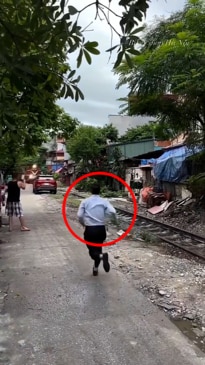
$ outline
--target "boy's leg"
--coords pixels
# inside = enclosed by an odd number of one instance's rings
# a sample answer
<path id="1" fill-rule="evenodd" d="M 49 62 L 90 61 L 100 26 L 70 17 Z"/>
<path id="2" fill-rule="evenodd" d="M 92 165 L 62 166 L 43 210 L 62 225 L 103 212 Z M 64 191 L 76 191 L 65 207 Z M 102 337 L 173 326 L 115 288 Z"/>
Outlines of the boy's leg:
<path id="1" fill-rule="evenodd" d="M 93 246 L 87 245 L 89 252 L 90 257 L 94 260 L 93 276 L 94 275 L 98 275 L 98 268 L 101 261 L 102 259 L 103 263 L 103 267 L 106 272 L 110 272 L 110 266 L 109 262 L 108 253 L 102 253 L 102 246 L 96 247 L 98 246 Z M 106 230 L 104 226 L 99 226 L 101 227 L 86 227 L 84 234 L 84 239 L 88 242 L 92 242 L 101 244 L 105 241 L 106 237 Z"/>
<path id="2" fill-rule="evenodd" d="M 93 273 L 94 276 L 97 276 L 98 274 L 98 268 L 100 264 L 102 258 L 100 257 L 102 253 L 102 247 L 99 247 L 87 245 L 89 252 L 89 254 L 91 258 L 94 262 Z"/>

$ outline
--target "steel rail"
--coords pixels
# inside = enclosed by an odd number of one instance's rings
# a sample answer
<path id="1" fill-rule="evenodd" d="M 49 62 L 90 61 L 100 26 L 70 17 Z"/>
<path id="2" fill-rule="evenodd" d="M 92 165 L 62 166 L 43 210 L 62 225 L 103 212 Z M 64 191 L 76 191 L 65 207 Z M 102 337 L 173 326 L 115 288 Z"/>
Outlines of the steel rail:
<path id="1" fill-rule="evenodd" d="M 205 237 L 188 231 L 177 227 L 175 227 L 165 223 L 151 219 L 142 215 L 138 215 L 136 221 L 146 221 L 150 223 L 155 227 L 157 226 L 171 232 L 166 235 L 170 236 L 177 233 L 177 234 L 182 237 L 178 237 L 176 242 L 176 238 L 169 238 L 165 237 L 159 233 L 152 232 L 152 227 L 148 231 L 156 237 L 161 240 L 171 245 L 181 249 L 195 256 L 205 260 Z M 126 216 L 132 217 L 134 213 L 129 211 L 118 207 L 115 207 L 116 211 Z M 183 241 L 185 237 L 193 239 L 188 243 Z M 177 242 L 180 238 L 181 242 Z M 146 226 L 143 228 L 146 229 Z"/>
<path id="2" fill-rule="evenodd" d="M 170 232 L 167 236 L 173 235 L 173 233 L 177 234 L 181 236 L 179 238 L 182 242 L 176 242 L 176 237 L 172 239 L 165 237 L 161 234 L 152 232 L 152 229 L 148 230 L 156 237 L 161 240 L 186 252 L 204 260 L 205 260 L 205 237 L 183 229 L 171 225 L 166 223 L 155 220 L 140 214 L 137 214 L 136 225 L 140 221 L 144 221 L 156 227 L 162 228 Z M 133 212 L 124 209 L 117 206 L 113 204 L 117 212 L 122 214 L 131 218 L 133 216 Z M 72 195 L 76 196 L 82 199 L 83 198 L 88 197 L 76 192 L 72 192 Z M 189 244 L 188 242 L 184 242 L 183 243 L 185 237 L 193 239 Z M 144 228 L 146 229 L 146 225 Z"/>

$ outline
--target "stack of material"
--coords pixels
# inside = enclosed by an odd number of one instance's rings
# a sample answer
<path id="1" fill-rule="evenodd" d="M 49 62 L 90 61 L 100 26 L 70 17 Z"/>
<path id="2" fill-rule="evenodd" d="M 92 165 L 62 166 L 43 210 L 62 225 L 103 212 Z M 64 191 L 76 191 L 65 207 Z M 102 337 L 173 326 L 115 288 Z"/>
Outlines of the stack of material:
<path id="1" fill-rule="evenodd" d="M 165 201 L 160 205 L 158 206 L 153 206 L 152 208 L 148 209 L 148 212 L 154 215 L 160 213 L 165 212 L 175 203 L 172 201 L 170 202 L 167 200 Z"/>
<path id="2" fill-rule="evenodd" d="M 162 204 L 158 206 L 156 205 L 147 210 L 149 211 L 148 212 L 153 215 L 155 215 L 163 212 L 167 214 L 173 213 L 174 210 L 174 213 L 178 213 L 182 211 L 186 207 L 187 207 L 191 204 L 195 203 L 195 199 L 189 197 L 187 198 L 181 200 L 173 201 L 168 202 L 170 201 L 167 200 L 162 203 Z"/>

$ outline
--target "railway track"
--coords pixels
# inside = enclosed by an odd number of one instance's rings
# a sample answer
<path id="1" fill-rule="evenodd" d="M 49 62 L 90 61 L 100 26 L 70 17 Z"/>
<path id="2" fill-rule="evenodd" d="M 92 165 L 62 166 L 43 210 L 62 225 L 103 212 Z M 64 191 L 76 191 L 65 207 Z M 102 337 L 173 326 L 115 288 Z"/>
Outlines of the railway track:
<path id="1" fill-rule="evenodd" d="M 205 260 L 205 237 L 196 234 L 168 224 L 157 221 L 145 216 L 138 214 L 135 226 L 148 233 L 152 235 L 160 240 L 178 248 L 191 254 L 204 260 Z M 114 205 L 116 209 L 117 213 L 119 219 L 123 220 L 128 224 L 134 213 Z M 71 194 L 79 198 L 85 198 L 85 195 L 74 192 Z"/>
<path id="2" fill-rule="evenodd" d="M 153 219 L 141 215 L 137 215 L 136 226 L 138 226 L 144 231 L 171 245 L 179 248 L 195 256 L 205 260 L 205 237 L 201 236 L 185 230 L 172 226 L 168 224 L 153 220 Z M 127 223 L 129 217 L 131 221 L 133 213 L 118 207 L 115 207 L 119 218 L 124 219 Z"/>

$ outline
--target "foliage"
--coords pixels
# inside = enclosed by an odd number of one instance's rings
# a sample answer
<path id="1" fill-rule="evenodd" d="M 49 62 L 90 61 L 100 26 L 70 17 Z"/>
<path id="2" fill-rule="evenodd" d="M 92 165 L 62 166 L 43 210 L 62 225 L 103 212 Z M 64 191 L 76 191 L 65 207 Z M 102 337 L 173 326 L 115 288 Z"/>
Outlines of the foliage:
<path id="1" fill-rule="evenodd" d="M 71 157 L 76 163 L 80 163 L 79 166 L 81 171 L 85 173 L 91 171 L 95 171 L 104 169 L 107 163 L 106 154 L 106 149 L 107 139 L 112 141 L 116 141 L 118 136 L 118 132 L 116 128 L 111 125 L 106 125 L 103 127 L 97 127 L 84 125 L 80 125 L 77 129 L 74 135 L 68 140 L 67 147 L 69 154 L 70 152 Z"/>
<path id="2" fill-rule="evenodd" d="M 12 134 L 7 134 L 2 138 L 0 140 L 0 162 L 1 170 L 2 170 L 6 173 L 11 173 L 14 168 L 14 167 L 18 168 L 22 165 L 33 163 L 33 158 L 34 150 L 33 146 L 28 146 L 26 150 L 25 155 L 22 151 L 22 147 L 21 142 L 17 140 L 15 136 Z"/>
<path id="3" fill-rule="evenodd" d="M 73 159 L 78 163 L 82 160 L 85 161 L 86 164 L 93 163 L 99 155 L 101 151 L 101 144 L 99 143 L 101 140 L 101 136 L 100 129 L 95 127 L 82 125 L 77 130 L 74 136 L 68 141 L 68 146 L 67 144 L 68 151 Z"/>
<path id="4" fill-rule="evenodd" d="M 117 142 L 118 140 L 118 129 L 114 126 L 111 124 L 107 124 L 101 128 L 101 132 L 103 137 L 103 143 L 107 141 L 105 140 L 110 140 L 112 142 Z"/>
<path id="5" fill-rule="evenodd" d="M 112 152 L 112 159 L 111 172 L 116 175 L 122 178 L 123 179 L 125 179 L 125 169 L 123 161 L 121 160 L 122 154 L 119 148 L 117 147 L 115 147 Z M 117 187 L 117 191 L 120 187 L 120 189 L 124 188 L 116 180 L 114 185 Z"/>
<path id="6" fill-rule="evenodd" d="M 117 134 L 115 128 L 111 127 L 108 125 L 102 128 L 98 127 L 88 126 L 81 125 L 73 136 L 68 142 L 67 147 L 72 159 L 77 163 L 77 176 L 80 176 L 86 173 L 96 171 L 109 171 L 119 176 L 124 179 L 125 177 L 125 170 L 123 162 L 121 159 L 122 156 L 120 150 L 116 147 L 112 152 L 112 164 L 109 164 L 107 156 L 106 145 L 106 141 L 108 136 L 111 138 L 116 138 Z M 96 178 L 97 180 L 101 180 L 106 186 L 113 190 L 117 190 L 121 187 L 119 183 L 108 177 L 100 177 L 100 179 Z M 88 183 L 82 182 L 83 190 L 87 189 L 86 184 Z"/>
<path id="7" fill-rule="evenodd" d="M 80 50 L 77 59 L 77 64 L 80 64 L 84 55 L 88 63 L 91 63 L 91 59 L 87 51 L 91 52 L 89 47 L 93 46 L 94 42 L 89 45 L 88 49 L 84 50 L 78 44 L 84 40 L 83 28 L 79 26 L 79 19 L 81 14 L 87 9 L 94 6 L 96 9 L 96 14 L 95 19 L 105 20 L 110 27 L 111 33 L 111 47 L 106 51 L 112 53 L 113 49 L 117 49 L 117 58 L 114 65 L 114 68 L 118 66 L 121 62 L 124 55 L 128 61 L 131 63 L 130 54 L 138 54 L 138 52 L 134 46 L 141 41 L 138 34 L 142 29 L 139 25 L 146 14 L 150 0 L 139 0 L 135 1 L 131 0 L 123 0 L 117 1 L 123 14 L 119 16 L 120 11 L 116 13 L 112 7 L 114 0 L 103 1 L 95 0 L 94 2 L 90 2 L 79 10 L 72 6 L 67 7 L 71 16 L 73 27 L 74 29 L 78 29 L 76 40 L 71 49 L 72 52 L 80 47 Z M 119 38 L 119 44 L 115 45 L 112 44 L 113 34 L 114 32 Z M 116 20 L 119 22 L 121 33 L 115 28 L 114 24 Z M 61 4 L 65 4 L 66 0 L 61 0 Z M 111 17 L 115 17 L 112 22 Z M 96 55 L 96 50 L 92 52 Z M 57 1 L 53 1 L 55 4 Z"/>
<path id="8" fill-rule="evenodd" d="M 103 197 L 107 198 L 114 197 L 121 197 L 123 192 L 113 191 L 112 186 L 109 187 L 106 183 L 106 180 L 102 177 L 97 177 L 95 178 L 88 178 L 83 180 L 79 183 L 76 186 L 76 190 L 81 191 L 82 193 L 82 191 L 91 193 L 92 184 L 97 183 L 101 186 L 101 191 L 100 195 Z"/>
<path id="9" fill-rule="evenodd" d="M 205 151 L 202 151 L 202 152 L 195 154 L 187 159 L 188 167 L 189 165 L 190 174 L 193 175 L 197 175 L 201 172 L 205 172 Z"/>
<path id="10" fill-rule="evenodd" d="M 47 148 L 43 147 L 39 147 L 38 149 L 37 147 L 35 162 L 37 165 L 38 166 L 42 169 L 44 169 L 46 164 L 46 158 Z"/>
<path id="11" fill-rule="evenodd" d="M 189 0 L 185 6 L 182 12 L 173 14 L 168 20 L 159 21 L 157 25 L 147 30 L 146 34 L 144 38 L 144 43 L 140 50 L 141 54 L 133 57 L 133 67 L 130 68 L 129 64 L 125 61 L 116 71 L 119 76 L 118 88 L 124 84 L 128 84 L 130 92 L 128 96 L 129 102 L 129 106 L 128 110 L 132 114 L 155 116 L 162 125 L 176 134 L 184 132 L 190 135 L 198 130 L 202 133 L 199 141 L 195 140 L 195 143 L 205 143 L 205 137 L 205 39 L 205 6 L 203 1 L 199 0 Z"/>
<path id="12" fill-rule="evenodd" d="M 76 190 L 80 191 L 91 192 L 91 189 L 93 185 L 94 184 L 99 182 L 98 179 L 92 178 L 88 178 L 86 179 L 85 179 L 80 182 L 76 185 Z"/>
<path id="13" fill-rule="evenodd" d="M 80 122 L 75 118 L 72 118 L 69 114 L 64 111 L 65 110 L 57 105 L 56 106 L 56 114 L 55 123 L 53 123 L 52 128 L 51 130 L 47 132 L 51 138 L 55 137 L 56 135 L 60 135 L 67 140 L 73 136 L 76 131 L 76 129 L 80 126 Z"/>
<path id="14" fill-rule="evenodd" d="M 205 195 L 205 173 L 200 173 L 200 174 L 192 176 L 189 180 L 188 183 L 188 188 L 192 193 L 194 198 L 200 199 L 201 197 Z"/>
<path id="15" fill-rule="evenodd" d="M 143 139 L 155 138 L 161 140 L 166 140 L 170 138 L 171 133 L 170 129 L 166 129 L 158 122 L 149 122 L 151 123 L 141 126 L 134 127 L 132 128 L 128 128 L 128 129 L 125 133 L 120 139 L 121 142 L 130 142 Z"/>
<path id="16" fill-rule="evenodd" d="M 53 177 L 56 181 L 59 180 L 60 176 L 60 174 L 59 173 L 55 173 L 54 172 Z"/>
<path id="17" fill-rule="evenodd" d="M 116 191 L 110 190 L 106 187 L 105 187 L 101 189 L 101 196 L 105 198 L 117 198 L 122 197 L 122 192 L 120 191 Z"/>
<path id="18" fill-rule="evenodd" d="M 0 34 L 0 77 L 1 81 L 0 96 L 0 136 L 2 140 L 0 147 L 1 160 L 7 167 L 15 164 L 22 149 L 26 155 L 34 154 L 34 149 L 47 140 L 46 130 L 55 129 L 56 117 L 56 107 L 55 103 L 58 98 L 71 98 L 77 101 L 84 98 L 82 91 L 77 87 L 81 77 L 76 75 L 76 69 L 71 69 L 67 61 L 67 54 L 78 52 L 76 58 L 78 69 L 84 58 L 90 65 L 92 61 L 91 55 L 99 55 L 98 42 L 86 38 L 86 34 L 90 34 L 80 24 L 80 15 L 88 8 L 92 6 L 96 7 L 96 18 L 104 18 L 112 31 L 116 31 L 110 18 L 110 14 L 118 19 L 121 27 L 121 34 L 117 32 L 119 36 L 117 59 L 115 65 L 119 64 L 124 54 L 129 58 L 129 54 L 135 53 L 134 46 L 139 40 L 138 35 L 139 30 L 138 22 L 141 21 L 148 7 L 149 0 L 129 1 L 119 0 L 119 5 L 123 11 L 121 17 L 112 10 L 113 0 L 109 1 L 107 5 L 97 0 L 91 3 L 88 1 L 87 5 L 79 10 L 72 6 L 65 0 L 47 0 L 43 1 L 31 0 L 0 0 Z M 62 124 L 67 124 L 69 117 L 64 115 L 61 119 Z M 112 53 L 113 47 L 108 51 Z"/>

